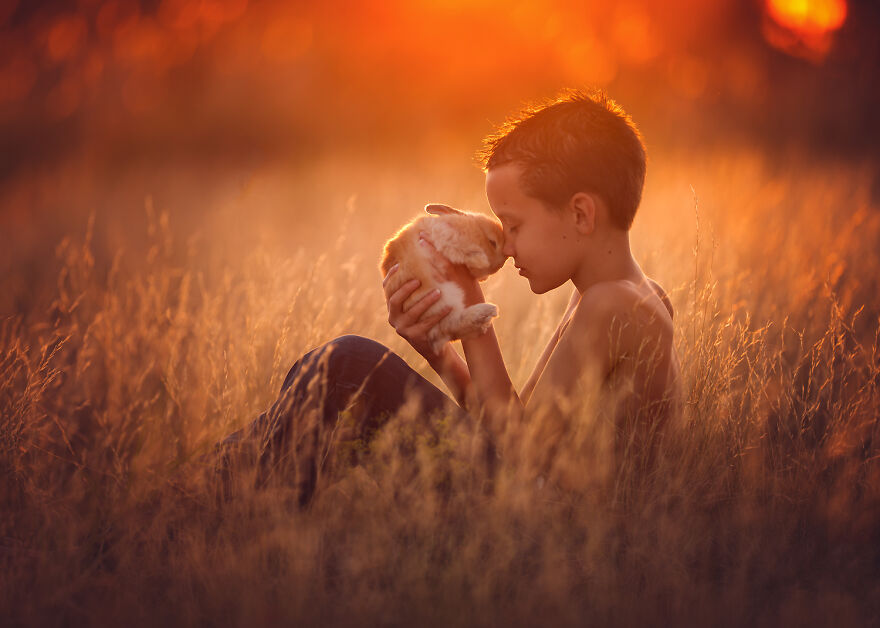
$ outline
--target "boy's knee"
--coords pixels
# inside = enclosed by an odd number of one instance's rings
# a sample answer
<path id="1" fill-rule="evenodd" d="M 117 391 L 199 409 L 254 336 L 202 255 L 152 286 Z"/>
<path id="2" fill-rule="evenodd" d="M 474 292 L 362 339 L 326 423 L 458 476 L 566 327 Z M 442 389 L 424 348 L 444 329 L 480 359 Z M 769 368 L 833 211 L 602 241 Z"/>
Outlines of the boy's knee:
<path id="1" fill-rule="evenodd" d="M 333 340 L 325 345 L 330 351 L 327 364 L 328 369 L 335 374 L 356 374 L 369 372 L 379 364 L 396 357 L 388 347 L 371 339 L 356 335 L 344 335 Z"/>
<path id="2" fill-rule="evenodd" d="M 374 365 L 385 359 L 392 351 L 380 343 L 365 337 L 351 334 L 338 337 L 317 348 L 304 357 L 315 367 L 326 360 L 323 366 L 331 376 L 338 375 L 343 370 L 348 371 L 355 365 Z"/>
<path id="3" fill-rule="evenodd" d="M 282 392 L 299 379 L 309 379 L 316 374 L 321 373 L 335 382 L 371 371 L 376 365 L 392 357 L 391 350 L 376 341 L 360 336 L 351 334 L 338 337 L 306 353 L 290 370 L 281 388 Z"/>
<path id="4" fill-rule="evenodd" d="M 382 356 L 390 350 L 380 343 L 368 338 L 352 334 L 348 334 L 336 338 L 325 345 L 327 347 L 331 347 L 332 355 L 342 357 L 348 355 L 366 356 L 373 355 Z"/>

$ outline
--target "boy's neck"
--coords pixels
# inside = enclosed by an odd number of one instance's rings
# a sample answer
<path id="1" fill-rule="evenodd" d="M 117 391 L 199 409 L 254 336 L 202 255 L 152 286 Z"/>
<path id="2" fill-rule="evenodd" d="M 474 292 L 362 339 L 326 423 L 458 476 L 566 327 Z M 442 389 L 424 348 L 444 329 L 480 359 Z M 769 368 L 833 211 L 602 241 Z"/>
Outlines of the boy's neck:
<path id="1" fill-rule="evenodd" d="M 585 254 L 572 279 L 578 292 L 582 294 L 593 285 L 604 282 L 626 280 L 638 283 L 647 279 L 631 253 L 628 232 L 620 231 L 612 231 L 596 236 L 598 240 L 585 248 Z"/>

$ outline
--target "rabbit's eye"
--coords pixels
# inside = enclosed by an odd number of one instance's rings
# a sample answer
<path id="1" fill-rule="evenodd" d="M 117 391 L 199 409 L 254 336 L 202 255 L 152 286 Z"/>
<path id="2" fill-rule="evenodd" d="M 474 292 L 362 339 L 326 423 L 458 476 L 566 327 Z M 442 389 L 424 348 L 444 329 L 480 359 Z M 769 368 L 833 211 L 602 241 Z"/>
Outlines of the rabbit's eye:
<path id="1" fill-rule="evenodd" d="M 497 248 L 497 244 L 496 240 L 492 239 L 489 240 L 493 248 Z"/>

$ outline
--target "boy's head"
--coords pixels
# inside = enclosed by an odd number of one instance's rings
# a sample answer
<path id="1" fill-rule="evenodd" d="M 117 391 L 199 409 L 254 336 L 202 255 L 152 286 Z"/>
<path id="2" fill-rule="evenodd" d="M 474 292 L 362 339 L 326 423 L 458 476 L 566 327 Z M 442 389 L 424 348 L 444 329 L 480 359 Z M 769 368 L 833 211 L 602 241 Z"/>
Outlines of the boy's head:
<path id="1" fill-rule="evenodd" d="M 629 116 L 616 103 L 601 92 L 585 93 L 571 90 L 550 104 L 527 110 L 506 122 L 497 133 L 487 138 L 479 157 L 485 170 L 513 162 L 522 166 L 519 184 L 525 193 L 542 201 L 551 207 L 561 208 L 578 192 L 596 194 L 608 208 L 610 222 L 616 227 L 626 231 L 630 229 L 641 198 L 646 169 L 645 149 L 639 132 Z"/>

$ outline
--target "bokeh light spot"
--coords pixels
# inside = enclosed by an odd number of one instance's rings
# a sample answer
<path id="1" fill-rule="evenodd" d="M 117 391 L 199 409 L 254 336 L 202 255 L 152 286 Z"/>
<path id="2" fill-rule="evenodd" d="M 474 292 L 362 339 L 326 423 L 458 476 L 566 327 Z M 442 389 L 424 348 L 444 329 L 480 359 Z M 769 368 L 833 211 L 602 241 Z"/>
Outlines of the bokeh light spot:
<path id="1" fill-rule="evenodd" d="M 606 85 L 616 77 L 618 70 L 618 64 L 611 48 L 595 38 L 587 36 L 581 39 L 572 45 L 567 45 L 563 50 L 563 62 L 570 80 L 578 84 L 587 83 L 599 85 Z"/>
<path id="2" fill-rule="evenodd" d="M 817 63 L 822 61 L 831 50 L 834 34 L 845 22 L 847 14 L 847 5 L 845 0 L 767 0 L 762 30 L 766 41 L 774 47 L 788 54 L 806 59 Z"/>
<path id="3" fill-rule="evenodd" d="M 847 13 L 847 6 L 845 0 L 767 0 L 767 13 L 780 25 L 799 32 L 822 33 L 836 30 L 841 27 L 845 20 Z"/>
<path id="4" fill-rule="evenodd" d="M 49 30 L 47 40 L 47 52 L 50 59 L 57 62 L 75 54 L 82 48 L 87 32 L 87 24 L 84 18 L 78 15 L 61 17 L 53 23 Z"/>
<path id="5" fill-rule="evenodd" d="M 155 21 L 151 18 L 145 18 L 134 21 L 126 21 L 117 25 L 114 37 L 114 51 L 118 60 L 124 65 L 140 65 L 154 69 L 160 69 L 166 66 L 165 60 L 166 56 L 163 51 L 167 49 L 165 32 L 157 26 Z"/>
<path id="6" fill-rule="evenodd" d="M 122 2 L 119 0 L 109 0 L 103 4 L 96 17 L 95 25 L 99 36 L 105 39 L 110 39 L 121 30 L 128 26 L 131 26 L 138 21 L 140 14 L 138 3 L 126 2 Z"/>
<path id="7" fill-rule="evenodd" d="M 649 61 L 658 55 L 660 46 L 652 25 L 650 18 L 645 9 L 636 5 L 622 4 L 617 7 L 614 17 L 612 33 L 617 46 L 626 60 L 635 64 L 641 64 Z"/>

